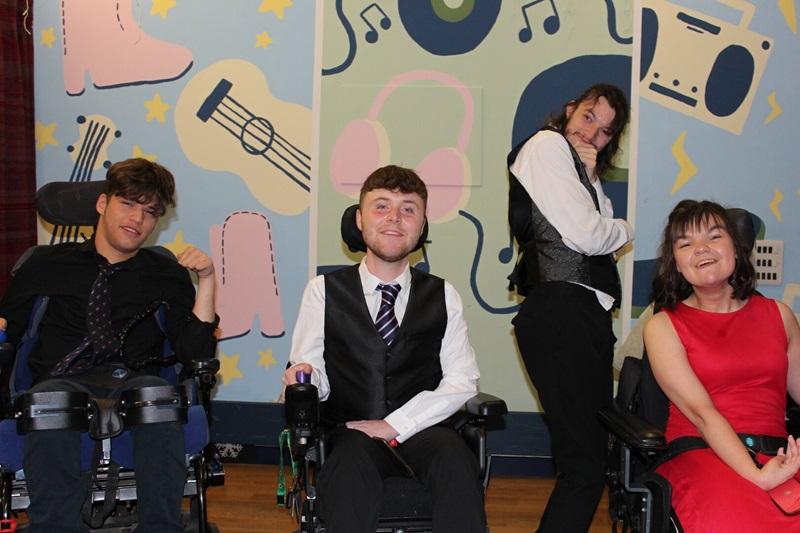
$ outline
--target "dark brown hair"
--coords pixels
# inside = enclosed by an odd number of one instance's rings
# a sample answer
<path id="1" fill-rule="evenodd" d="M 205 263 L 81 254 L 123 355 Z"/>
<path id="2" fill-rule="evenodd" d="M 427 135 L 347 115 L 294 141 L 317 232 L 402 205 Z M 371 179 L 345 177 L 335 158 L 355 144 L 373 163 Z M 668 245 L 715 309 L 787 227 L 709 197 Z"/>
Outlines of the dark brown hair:
<path id="1" fill-rule="evenodd" d="M 376 189 L 386 189 L 392 191 L 399 191 L 406 194 L 415 193 L 419 195 L 423 201 L 423 208 L 427 203 L 427 189 L 425 184 L 415 171 L 410 169 L 394 165 L 389 165 L 377 169 L 370 174 L 363 184 L 360 192 L 359 205 L 363 202 L 364 196 L 369 192 Z"/>
<path id="2" fill-rule="evenodd" d="M 674 309 L 678 302 L 686 299 L 692 293 L 693 288 L 678 271 L 673 250 L 674 242 L 690 229 L 695 229 L 709 221 L 714 221 L 722 225 L 733 241 L 736 260 L 734 271 L 728 281 L 733 289 L 733 298 L 742 300 L 750 297 L 755 291 L 756 280 L 755 271 L 750 259 L 750 250 L 732 222 L 726 209 L 719 204 L 709 201 L 683 200 L 677 204 L 670 214 L 662 237 L 656 274 L 652 285 L 654 306 L 657 311 L 663 308 Z"/>
<path id="3" fill-rule="evenodd" d="M 106 195 L 111 196 L 119 196 L 145 205 L 156 199 L 156 216 L 162 216 L 167 208 L 175 206 L 175 182 L 172 173 L 164 167 L 158 164 L 142 158 L 134 158 L 114 163 L 109 167 L 106 177 Z"/>
<path id="4" fill-rule="evenodd" d="M 576 110 L 583 102 L 596 102 L 598 98 L 604 97 L 615 112 L 614 118 L 610 126 L 612 133 L 610 140 L 604 149 L 597 154 L 596 172 L 598 176 L 610 168 L 613 159 L 619 149 L 619 143 L 621 135 L 629 119 L 629 109 L 627 99 L 622 90 L 613 85 L 600 83 L 589 88 L 577 98 L 565 105 L 560 115 L 551 118 L 548 124 L 563 133 L 568 122 L 567 111 L 567 106 L 574 105 Z"/>

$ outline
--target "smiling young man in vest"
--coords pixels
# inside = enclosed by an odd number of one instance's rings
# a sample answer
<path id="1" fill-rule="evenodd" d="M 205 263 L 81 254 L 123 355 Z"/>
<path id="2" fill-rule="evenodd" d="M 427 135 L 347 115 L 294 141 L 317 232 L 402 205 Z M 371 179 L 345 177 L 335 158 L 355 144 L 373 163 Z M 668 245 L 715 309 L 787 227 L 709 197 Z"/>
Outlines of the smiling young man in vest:
<path id="1" fill-rule="evenodd" d="M 448 282 L 409 266 L 409 254 L 415 249 L 424 229 L 427 188 L 413 170 L 388 165 L 373 172 L 362 186 L 356 221 L 368 249 L 361 263 L 311 280 L 306 288 L 294 333 L 289 367 L 283 377 L 284 384 L 295 383 L 298 369 L 310 373 L 312 382 L 319 387 L 323 422 L 333 427 L 330 452 L 318 481 L 321 516 L 330 533 L 375 532 L 384 477 L 403 475 L 401 464 L 386 448 L 385 441 L 396 445 L 395 450 L 432 493 L 434 504 L 434 529 L 438 532 L 484 532 L 485 518 L 476 458 L 453 429 L 435 425 L 451 415 L 477 392 L 479 373 L 467 332 L 460 296 Z"/>

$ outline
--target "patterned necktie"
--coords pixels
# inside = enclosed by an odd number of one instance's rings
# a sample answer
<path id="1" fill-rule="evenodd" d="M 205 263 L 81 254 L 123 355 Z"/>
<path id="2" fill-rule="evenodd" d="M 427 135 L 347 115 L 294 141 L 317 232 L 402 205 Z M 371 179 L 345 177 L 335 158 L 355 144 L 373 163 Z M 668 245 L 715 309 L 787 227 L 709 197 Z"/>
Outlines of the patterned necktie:
<path id="1" fill-rule="evenodd" d="M 376 328 L 384 340 L 387 346 L 391 346 L 395 338 L 399 328 L 394 309 L 396 299 L 401 289 L 400 284 L 378 284 L 377 289 L 382 292 L 382 302 L 375 321 Z"/>
<path id="2" fill-rule="evenodd" d="M 118 270 L 118 266 L 110 264 L 105 258 L 101 258 L 98 265 L 99 269 L 98 274 L 94 281 L 89 294 L 86 321 L 88 334 L 78 347 L 60 361 L 49 374 L 53 375 L 72 374 L 84 371 L 107 360 L 118 352 L 120 347 L 118 337 L 114 334 L 111 322 L 111 300 L 109 278 Z M 92 347 L 91 357 L 80 357 L 90 344 Z"/>

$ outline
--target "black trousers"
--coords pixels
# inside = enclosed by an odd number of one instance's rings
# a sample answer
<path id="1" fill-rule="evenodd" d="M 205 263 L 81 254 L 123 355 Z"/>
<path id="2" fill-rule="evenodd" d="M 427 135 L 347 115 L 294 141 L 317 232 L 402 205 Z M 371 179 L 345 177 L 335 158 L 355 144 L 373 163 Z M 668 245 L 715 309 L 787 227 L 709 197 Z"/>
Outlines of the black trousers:
<path id="1" fill-rule="evenodd" d="M 359 431 L 337 427 L 331 434 L 331 449 L 318 479 L 320 515 L 326 525 L 328 533 L 375 533 L 383 488 L 383 478 L 403 475 L 400 464 L 381 443 Z M 455 431 L 449 428 L 435 426 L 422 431 L 395 448 L 433 496 L 434 530 L 438 533 L 485 533 L 485 514 L 477 461 L 474 455 Z"/>
<path id="2" fill-rule="evenodd" d="M 25 438 L 23 464 L 30 501 L 27 513 L 30 523 L 28 531 L 32 533 L 62 533 L 85 532 L 89 529 L 82 519 L 81 511 L 88 492 L 88 473 L 81 471 L 80 432 L 71 430 L 30 431 Z M 159 423 L 142 425 L 131 428 L 137 487 L 138 532 L 181 533 L 181 502 L 186 474 L 183 427 L 178 423 Z M 84 391 L 95 397 L 118 397 L 124 390 L 168 384 L 157 376 L 138 376 L 124 382 L 111 390 L 81 383 L 80 377 L 51 379 L 39 383 L 30 389 L 31 392 L 58 391 Z"/>
<path id="3" fill-rule="evenodd" d="M 557 470 L 557 480 L 537 531 L 567 533 L 588 531 L 603 490 L 608 448 L 608 435 L 598 420 L 597 411 L 611 404 L 613 391 L 612 362 L 615 339 L 612 329 L 611 314 L 600 305 L 594 292 L 575 284 L 563 282 L 547 282 L 535 286 L 529 293 L 513 323 L 519 348 L 528 373 L 539 394 L 551 438 L 552 450 Z"/>

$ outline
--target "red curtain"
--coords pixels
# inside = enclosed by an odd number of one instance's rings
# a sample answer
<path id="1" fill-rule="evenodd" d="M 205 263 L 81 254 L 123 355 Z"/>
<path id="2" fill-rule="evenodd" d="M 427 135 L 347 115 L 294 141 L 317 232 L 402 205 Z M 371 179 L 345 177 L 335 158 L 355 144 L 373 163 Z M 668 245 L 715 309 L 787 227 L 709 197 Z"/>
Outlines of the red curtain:
<path id="1" fill-rule="evenodd" d="M 25 27 L 32 31 L 32 0 L 0 0 L 0 296 L 4 293 L 9 280 L 9 273 L 17 258 L 36 241 L 36 218 L 33 200 L 36 186 L 35 163 L 33 68 L 33 48 L 34 36 L 27 33 Z M 27 7 L 28 11 L 27 19 L 23 14 Z"/>

